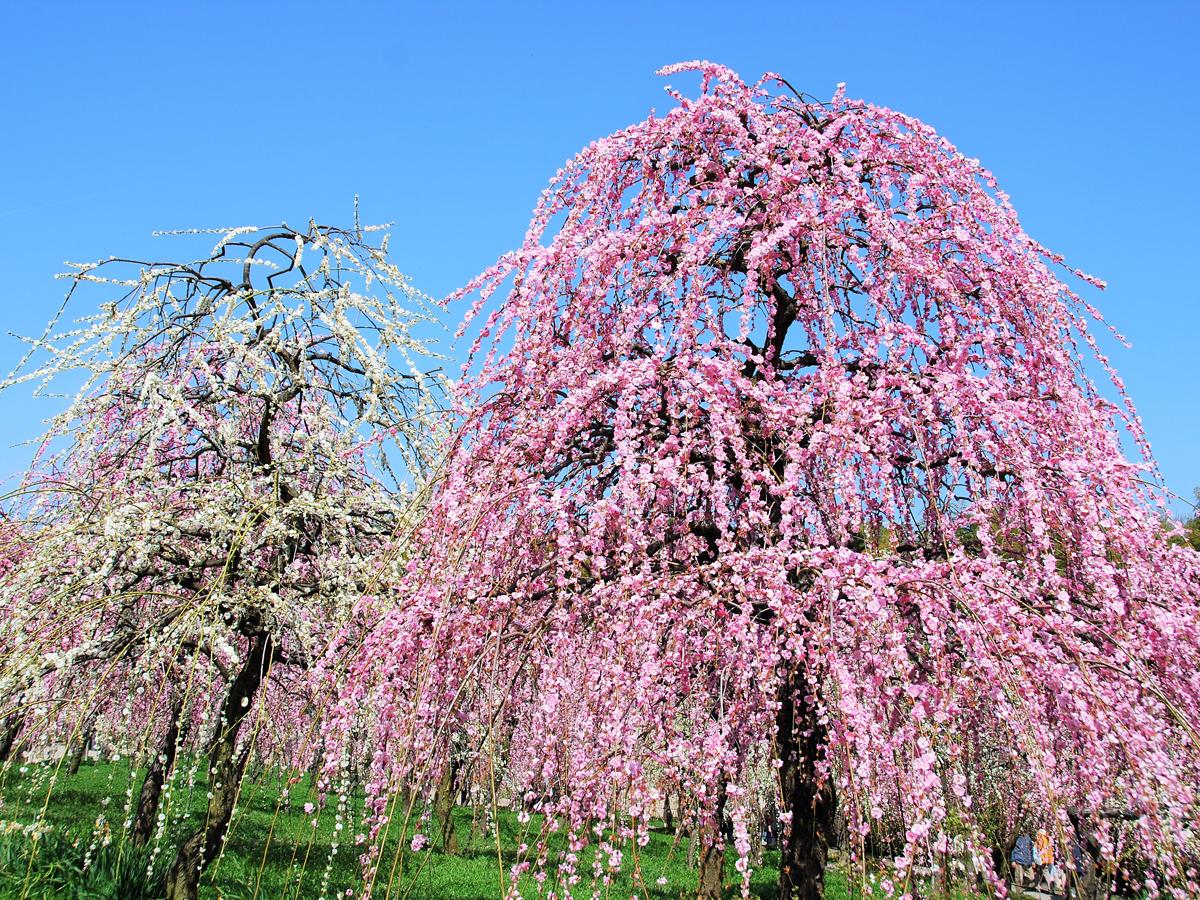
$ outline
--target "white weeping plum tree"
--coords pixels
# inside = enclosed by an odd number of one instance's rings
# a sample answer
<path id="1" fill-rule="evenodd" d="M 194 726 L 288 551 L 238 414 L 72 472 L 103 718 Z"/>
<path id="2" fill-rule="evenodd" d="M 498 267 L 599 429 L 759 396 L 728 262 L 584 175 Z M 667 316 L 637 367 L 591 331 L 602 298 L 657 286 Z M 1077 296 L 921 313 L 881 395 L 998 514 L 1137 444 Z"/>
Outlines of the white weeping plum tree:
<path id="1" fill-rule="evenodd" d="M 387 258 L 386 226 L 342 228 L 310 225 L 225 230 L 209 255 L 194 262 L 156 262 L 114 258 L 74 268 L 69 298 L 90 282 L 121 293 L 69 327 L 60 312 L 2 388 L 35 381 L 41 390 L 82 374 L 82 386 L 65 410 L 51 420 L 39 455 L 5 526 L 21 549 L 0 574 L 0 608 L 4 609 L 3 717 L 8 748 L 53 740 L 80 741 L 91 728 L 126 739 L 149 736 L 151 766 L 126 822 L 135 841 L 146 841 L 159 818 L 159 795 L 182 743 L 208 753 L 208 806 L 201 828 L 182 836 L 165 885 L 170 899 L 196 898 L 201 875 L 222 847 L 256 737 L 269 728 L 272 745 L 286 745 L 280 730 L 312 731 L 323 711 L 299 704 L 267 704 L 269 694 L 295 690 L 297 675 L 328 669 L 339 646 L 351 639 L 354 606 L 372 597 L 390 565 L 402 558 L 437 439 L 442 384 L 432 347 L 428 302 Z"/>

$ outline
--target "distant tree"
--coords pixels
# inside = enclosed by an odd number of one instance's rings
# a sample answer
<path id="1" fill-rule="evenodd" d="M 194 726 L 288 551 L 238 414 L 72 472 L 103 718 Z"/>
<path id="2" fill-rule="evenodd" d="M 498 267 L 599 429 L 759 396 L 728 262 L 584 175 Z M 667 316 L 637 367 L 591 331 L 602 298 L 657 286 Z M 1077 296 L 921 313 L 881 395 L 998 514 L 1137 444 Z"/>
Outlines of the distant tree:
<path id="1" fill-rule="evenodd" d="M 66 373 L 83 372 L 83 390 L 51 424 L 44 450 L 25 486 L 20 518 L 30 533 L 29 549 L 0 581 L 9 647 L 2 672 L 7 700 L 28 692 L 54 698 L 41 722 L 23 720 L 27 735 L 52 728 L 71 736 L 68 714 L 102 715 L 126 741 L 148 731 L 152 753 L 131 828 L 135 841 L 145 841 L 154 827 L 159 793 L 184 739 L 208 750 L 209 802 L 201 827 L 183 839 L 167 880 L 170 900 L 196 898 L 200 876 L 222 845 L 260 731 L 312 729 L 322 709 L 290 722 L 270 718 L 275 709 L 295 716 L 301 706 L 267 702 L 272 692 L 292 692 L 296 673 L 311 669 L 347 639 L 353 606 L 372 595 L 401 554 L 418 500 L 401 482 L 422 477 L 431 451 L 438 392 L 426 349 L 413 332 L 426 315 L 424 301 L 386 257 L 386 244 L 369 244 L 369 228 L 310 227 L 243 228 L 225 232 L 209 256 L 194 262 L 144 262 L 116 259 L 76 268 L 72 289 L 94 281 L 124 293 L 74 329 L 51 328 L 33 347 L 34 358 L 7 386 L 23 381 L 60 382 Z"/>
<path id="2" fill-rule="evenodd" d="M 1193 505 L 1194 513 L 1183 523 L 1183 534 L 1179 536 L 1179 540 L 1185 543 L 1193 549 L 1200 552 L 1200 510 L 1200 495 L 1200 487 L 1193 492 L 1197 503 Z"/>
<path id="3" fill-rule="evenodd" d="M 779 897 L 820 898 L 836 803 L 846 810 L 856 847 L 880 818 L 894 816 L 904 840 L 888 890 L 909 895 L 914 863 L 945 853 L 951 808 L 984 858 L 994 802 L 971 791 L 1005 787 L 975 775 L 963 736 L 986 734 L 989 759 L 1021 760 L 1028 805 L 1061 818 L 1068 803 L 1137 810 L 1136 840 L 1179 896 L 1200 888 L 1181 862 L 1197 812 L 1200 705 L 1200 579 L 1195 555 L 1167 545 L 1138 479 L 1145 464 L 1123 457 L 1120 428 L 1146 449 L 1129 406 L 1113 406 L 1089 380 L 1083 356 L 1092 309 L 1054 274 L 1061 260 L 1029 238 L 990 174 L 916 119 L 836 95 L 829 105 L 800 98 L 776 75 L 750 86 L 719 65 L 695 63 L 663 70 L 701 72 L 702 94 L 590 145 L 559 171 L 537 205 L 525 243 L 474 282 L 476 348 L 456 396 L 465 424 L 439 483 L 398 605 L 367 640 L 347 702 L 379 708 L 374 807 L 383 817 L 388 784 L 435 781 L 450 759 L 450 734 L 467 733 L 484 767 L 502 750 L 546 823 L 509 875 L 542 867 L 565 889 L 591 876 L 599 889 L 630 844 L 642 840 L 659 782 L 680 786 L 702 834 L 700 896 L 720 896 L 727 826 L 746 878 L 756 773 L 772 768 L 784 823 Z M 570 853 L 555 860 L 546 848 L 550 830 L 568 829 Z M 591 841 L 599 846 L 593 871 L 579 871 L 578 850 Z"/>

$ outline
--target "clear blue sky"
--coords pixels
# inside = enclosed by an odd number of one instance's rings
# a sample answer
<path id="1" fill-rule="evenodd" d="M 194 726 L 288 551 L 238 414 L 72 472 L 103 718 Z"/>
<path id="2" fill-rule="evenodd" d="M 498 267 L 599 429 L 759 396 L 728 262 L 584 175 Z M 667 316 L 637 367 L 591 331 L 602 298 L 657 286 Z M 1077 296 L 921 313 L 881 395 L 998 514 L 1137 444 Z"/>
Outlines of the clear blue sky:
<path id="1" fill-rule="evenodd" d="M 881 2 L 445 3 L 9 3 L 0 7 L 0 364 L 6 373 L 21 350 L 6 332 L 35 333 L 57 306 L 64 284 L 51 280 L 63 261 L 166 252 L 153 229 L 349 219 L 353 194 L 360 194 L 366 220 L 397 220 L 393 255 L 420 288 L 442 296 L 521 240 L 536 195 L 563 161 L 588 141 L 670 105 L 654 69 L 679 60 L 708 57 L 749 77 L 778 70 L 800 89 L 825 98 L 844 80 L 849 94 L 917 115 L 990 167 L 1011 194 L 1028 232 L 1111 285 L 1098 304 L 1135 345 L 1127 351 L 1106 343 L 1141 412 L 1168 485 L 1187 497 L 1200 481 L 1198 222 L 1192 179 L 1200 136 L 1200 80 L 1194 60 L 1200 22 L 1197 3 L 1098 2 L 922 3 Z M 0 479 L 23 467 L 30 450 L 9 446 L 36 434 L 49 407 L 16 394 L 0 398 Z"/>

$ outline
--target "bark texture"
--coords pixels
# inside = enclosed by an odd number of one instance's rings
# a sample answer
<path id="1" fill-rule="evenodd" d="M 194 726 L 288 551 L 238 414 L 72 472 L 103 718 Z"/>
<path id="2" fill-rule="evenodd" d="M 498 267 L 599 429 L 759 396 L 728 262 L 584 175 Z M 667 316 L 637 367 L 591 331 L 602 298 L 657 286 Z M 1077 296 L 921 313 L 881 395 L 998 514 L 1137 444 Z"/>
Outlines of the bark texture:
<path id="1" fill-rule="evenodd" d="M 170 723 L 149 763 L 139 795 L 136 814 L 131 830 L 131 840 L 135 846 L 145 845 L 154 832 L 164 784 L 171 776 L 181 735 L 181 718 L 183 710 L 183 698 L 182 693 L 172 705 Z"/>
<path id="2" fill-rule="evenodd" d="M 455 775 L 458 767 L 452 759 L 447 764 L 437 786 L 434 801 L 434 811 L 438 822 L 442 852 L 452 855 L 457 855 L 459 851 L 457 834 L 454 826 L 453 813 L 455 797 Z"/>
<path id="3" fill-rule="evenodd" d="M 723 885 L 725 864 L 725 849 L 722 823 L 724 815 L 725 797 L 723 788 L 721 788 L 712 820 L 699 822 L 696 827 L 699 861 L 699 877 L 698 900 L 720 900 L 724 895 Z"/>
<path id="4" fill-rule="evenodd" d="M 835 802 L 831 786 L 818 776 L 817 764 L 824 744 L 825 732 L 818 719 L 818 711 L 802 670 L 796 670 L 784 683 L 781 690 L 781 704 L 777 719 L 777 742 L 781 761 L 780 782 L 783 811 L 791 814 L 790 826 L 784 828 L 782 844 L 778 900 L 823 900 L 825 871 L 830 843 L 833 835 Z"/>
<path id="5" fill-rule="evenodd" d="M 167 877 L 166 900 L 197 900 L 200 880 L 204 870 L 219 853 L 233 812 L 249 753 L 238 752 L 237 739 L 243 722 L 253 705 L 253 701 L 268 672 L 274 656 L 274 642 L 270 634 L 260 633 L 252 638 L 250 650 L 242 666 L 230 685 L 223 708 L 222 725 L 214 741 L 210 763 L 210 794 L 205 825 L 187 838 L 181 845 Z"/>

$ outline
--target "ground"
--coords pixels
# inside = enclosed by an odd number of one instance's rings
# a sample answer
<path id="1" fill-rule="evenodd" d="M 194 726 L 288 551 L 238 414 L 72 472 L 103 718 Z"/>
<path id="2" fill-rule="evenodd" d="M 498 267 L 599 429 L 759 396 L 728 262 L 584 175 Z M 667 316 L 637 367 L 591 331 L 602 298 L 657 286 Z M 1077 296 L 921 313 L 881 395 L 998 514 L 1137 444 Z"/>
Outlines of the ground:
<path id="1" fill-rule="evenodd" d="M 51 765 L 13 772 L 0 785 L 0 837 L 0 900 L 48 896 L 132 900 L 155 897 L 154 889 L 144 890 L 148 866 L 161 875 L 170 861 L 168 845 L 160 853 L 131 851 L 120 839 L 102 847 L 92 836 L 117 834 L 140 779 L 130 779 L 126 763 L 86 764 L 75 777 L 60 776 L 50 789 Z M 275 900 L 342 896 L 359 884 L 358 853 L 354 843 L 361 796 L 352 801 L 342 831 L 335 830 L 335 809 L 305 814 L 304 805 L 318 801 L 306 779 L 284 796 L 282 779 L 267 773 L 248 779 L 226 850 L 207 875 L 201 896 L 213 900 Z M 416 900 L 493 900 L 498 897 L 499 870 L 496 836 L 472 825 L 473 810 L 461 807 L 454 813 L 462 852 L 453 857 L 431 850 L 407 854 L 392 873 L 394 840 L 387 848 L 375 895 Z M 659 827 L 636 856 L 628 851 L 609 886 L 586 879 L 573 891 L 575 897 L 591 897 L 594 887 L 605 900 L 635 896 L 655 900 L 695 896 L 696 873 L 687 866 L 687 841 L 675 842 L 674 835 Z M 506 871 L 537 820 L 523 826 L 514 812 L 499 811 L 499 849 Z M 202 815 L 206 789 L 199 771 L 193 789 L 178 792 L 171 818 L 182 815 L 194 826 Z M 769 850 L 751 878 L 751 896 L 774 898 L 779 854 Z M 851 900 L 862 895 L 842 872 L 834 868 L 827 879 L 827 900 Z M 50 829 L 31 840 L 24 826 L 41 820 Z M 536 882 L 528 874 L 521 881 L 523 895 L 536 896 Z M 585 851 L 578 869 L 590 876 L 593 856 Z M 84 858 L 94 843 L 90 875 L 81 874 Z M 730 859 L 727 880 L 730 885 L 741 883 Z M 337 853 L 333 852 L 335 834 L 340 838 Z M 391 891 L 385 887 L 393 874 Z"/>

